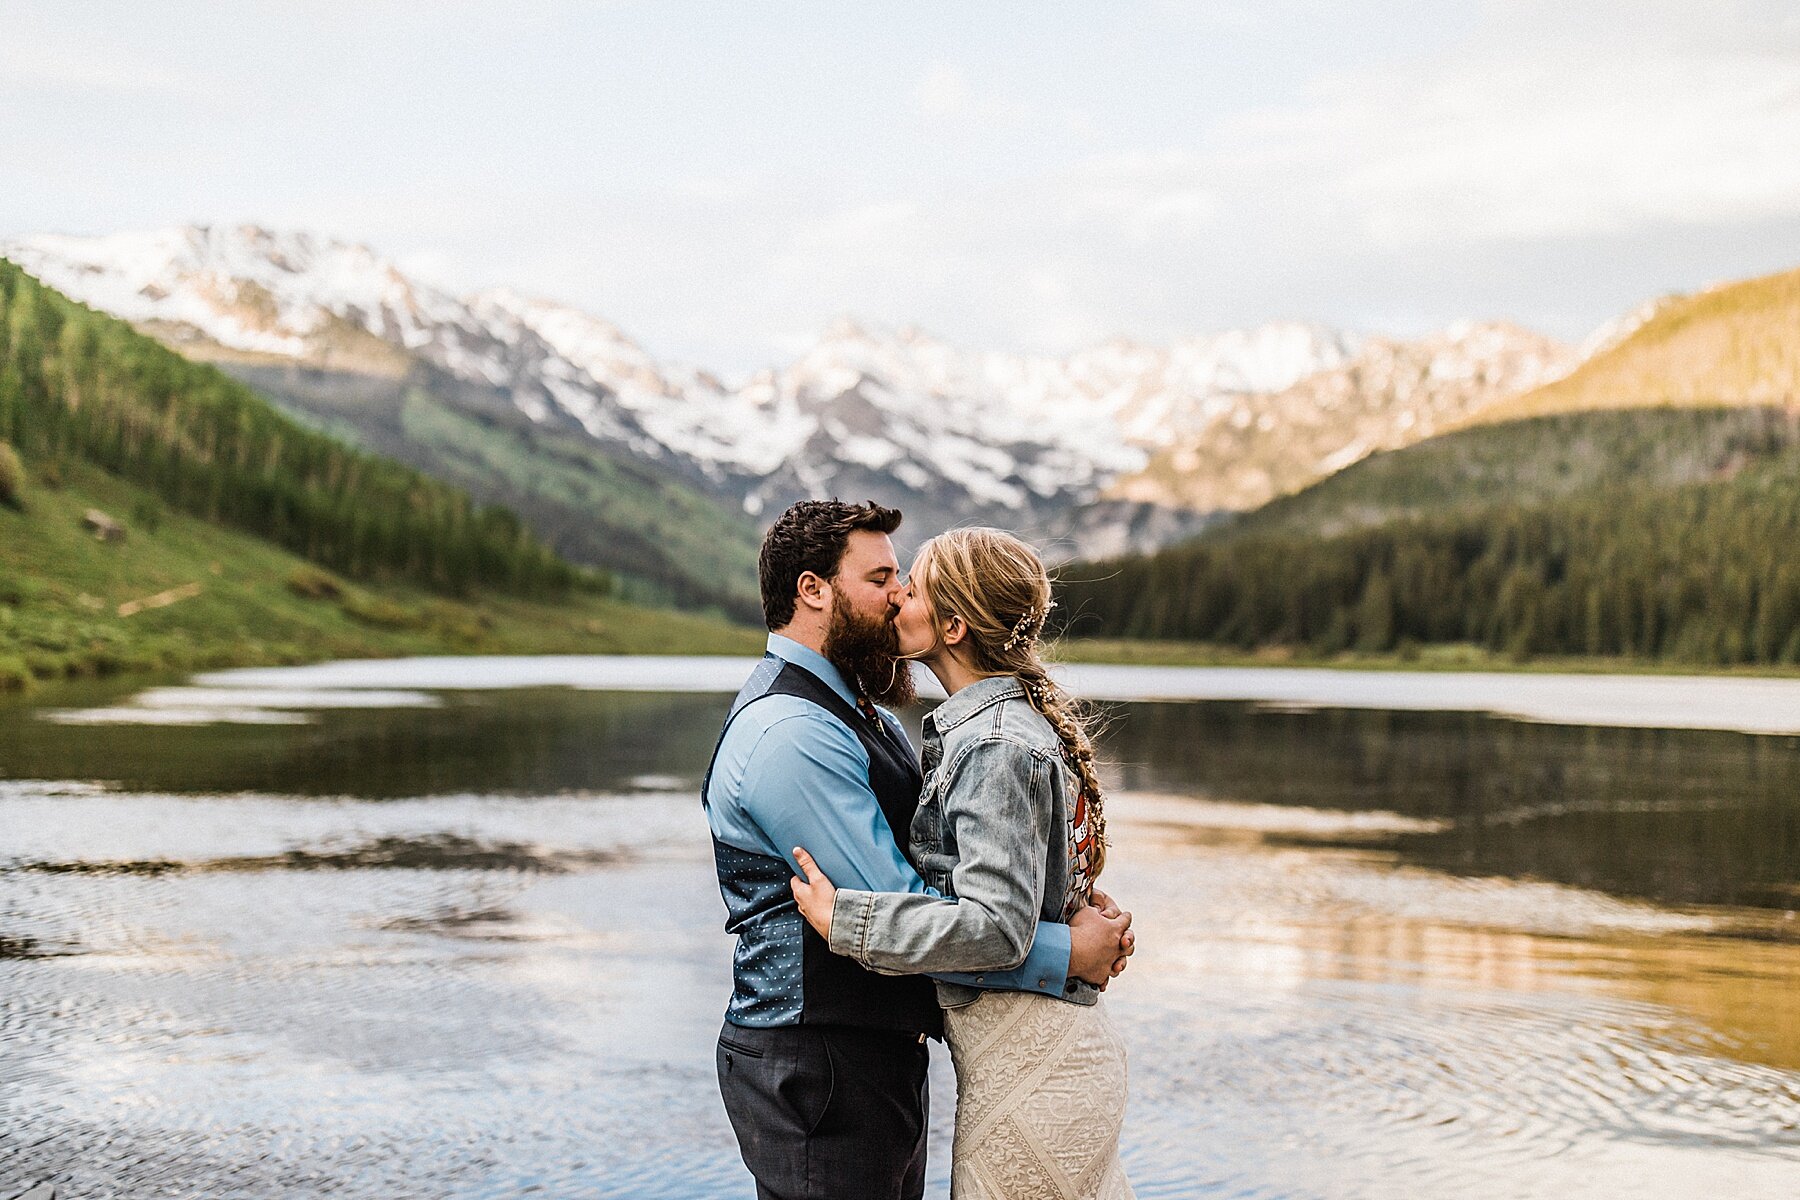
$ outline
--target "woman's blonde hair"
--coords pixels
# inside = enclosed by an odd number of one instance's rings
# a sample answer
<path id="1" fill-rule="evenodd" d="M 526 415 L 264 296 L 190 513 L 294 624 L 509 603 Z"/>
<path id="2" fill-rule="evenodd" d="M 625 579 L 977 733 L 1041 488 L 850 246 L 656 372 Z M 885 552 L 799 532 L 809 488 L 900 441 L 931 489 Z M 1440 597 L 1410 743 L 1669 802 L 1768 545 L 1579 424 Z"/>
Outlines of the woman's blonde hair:
<path id="1" fill-rule="evenodd" d="M 951 616 L 960 616 L 968 630 L 966 645 L 975 669 L 989 675 L 1017 675 L 1031 704 L 1054 729 L 1087 797 L 1087 813 L 1094 834 L 1089 877 L 1097 877 L 1106 859 L 1103 793 L 1097 773 L 1087 713 L 1049 674 L 1039 648 L 1048 612 L 1054 607 L 1048 574 L 1035 549 L 1014 535 L 994 528 L 970 527 L 948 531 L 925 542 L 915 560 L 911 578 L 939 630 Z"/>

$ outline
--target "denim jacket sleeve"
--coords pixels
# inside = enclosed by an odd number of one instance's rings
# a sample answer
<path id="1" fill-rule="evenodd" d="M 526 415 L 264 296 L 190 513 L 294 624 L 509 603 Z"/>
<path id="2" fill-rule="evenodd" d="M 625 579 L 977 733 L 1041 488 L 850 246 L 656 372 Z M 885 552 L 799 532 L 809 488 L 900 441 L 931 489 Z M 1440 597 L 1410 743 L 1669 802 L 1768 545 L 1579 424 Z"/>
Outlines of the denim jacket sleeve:
<path id="1" fill-rule="evenodd" d="M 756 838 L 746 838 L 743 830 L 730 830 L 729 843 L 763 846 L 791 862 L 791 847 L 804 844 L 829 878 L 880 891 L 935 895 L 897 849 L 894 836 L 867 783 L 867 764 L 854 737 L 835 719 L 803 711 L 772 724 L 751 752 L 737 806 Z M 1027 933 L 1030 956 L 1011 970 L 994 970 L 994 963 L 980 963 L 981 978 L 932 968 L 887 973 L 923 973 L 948 983 L 1060 995 L 1066 987 L 1071 935 L 1066 925 L 1045 922 L 1033 938 Z M 709 821 L 722 822 L 731 818 L 723 805 L 709 811 Z"/>
<path id="2" fill-rule="evenodd" d="M 947 768 L 949 774 L 942 792 L 944 817 L 958 852 L 948 888 L 955 898 L 839 889 L 834 906 L 830 947 L 872 969 L 889 972 L 942 972 L 1016 968 L 1027 960 L 1043 905 L 1051 807 L 1048 795 L 1050 760 L 1024 743 L 1003 734 L 990 734 L 968 745 Z"/>

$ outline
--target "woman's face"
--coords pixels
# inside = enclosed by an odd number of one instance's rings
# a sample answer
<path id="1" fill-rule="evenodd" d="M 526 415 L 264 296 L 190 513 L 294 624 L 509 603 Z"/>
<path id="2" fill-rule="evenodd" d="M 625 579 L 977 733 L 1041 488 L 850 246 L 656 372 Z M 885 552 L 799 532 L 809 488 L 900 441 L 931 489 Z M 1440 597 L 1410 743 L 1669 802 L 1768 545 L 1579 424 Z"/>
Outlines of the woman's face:
<path id="1" fill-rule="evenodd" d="M 895 619 L 900 654 L 909 657 L 923 657 L 938 644 L 939 638 L 919 581 L 918 570 L 921 560 L 916 557 L 901 597 L 901 607 Z"/>

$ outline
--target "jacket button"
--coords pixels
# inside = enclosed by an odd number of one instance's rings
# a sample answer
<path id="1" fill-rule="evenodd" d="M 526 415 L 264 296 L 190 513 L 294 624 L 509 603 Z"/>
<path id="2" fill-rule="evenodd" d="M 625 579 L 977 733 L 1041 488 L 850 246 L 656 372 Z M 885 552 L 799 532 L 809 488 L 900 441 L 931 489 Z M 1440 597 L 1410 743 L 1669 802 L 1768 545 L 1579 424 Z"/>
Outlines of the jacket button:
<path id="1" fill-rule="evenodd" d="M 1039 989 L 1043 989 L 1047 988 L 1047 979 L 1040 979 L 1036 982 Z"/>
<path id="2" fill-rule="evenodd" d="M 976 983 L 981 983 L 985 981 L 985 976 L 978 974 L 975 978 Z"/>

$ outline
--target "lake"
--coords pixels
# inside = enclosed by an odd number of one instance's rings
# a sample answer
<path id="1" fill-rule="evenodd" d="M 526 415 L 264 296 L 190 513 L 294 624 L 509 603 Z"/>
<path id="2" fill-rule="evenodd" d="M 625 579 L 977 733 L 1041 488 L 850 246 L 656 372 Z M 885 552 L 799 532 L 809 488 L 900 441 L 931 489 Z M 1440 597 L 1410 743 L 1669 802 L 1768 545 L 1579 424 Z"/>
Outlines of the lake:
<path id="1" fill-rule="evenodd" d="M 729 988 L 729 947 L 696 788 L 743 659 L 407 659 L 223 672 L 158 685 L 85 683 L 0 703 L 0 1198 L 53 1179 L 65 1195 L 741 1197 L 751 1193 L 716 1094 L 711 1048 Z M 1072 685 L 1104 700 L 1112 838 L 1106 885 L 1135 912 L 1142 948 L 1105 998 L 1129 1043 L 1132 1093 L 1123 1155 L 1140 1197 L 1793 1197 L 1800 1175 L 1800 681 L 1105 667 L 1070 669 Z M 954 1082 L 935 1046 L 932 1190 L 946 1195 Z"/>

